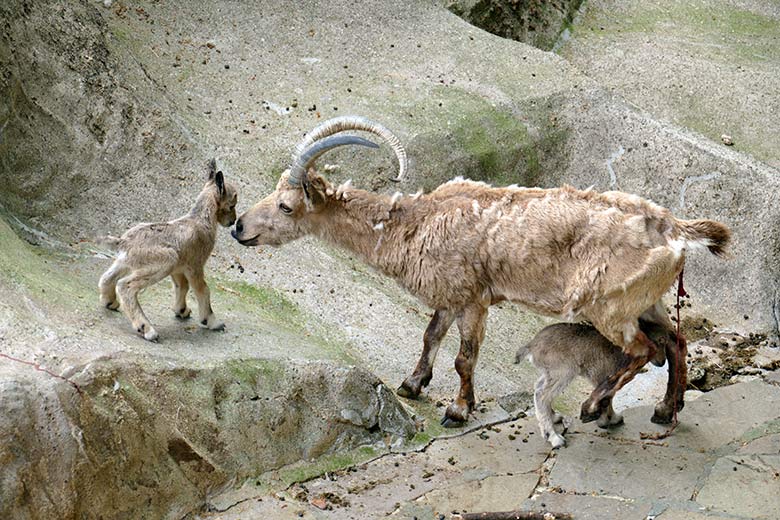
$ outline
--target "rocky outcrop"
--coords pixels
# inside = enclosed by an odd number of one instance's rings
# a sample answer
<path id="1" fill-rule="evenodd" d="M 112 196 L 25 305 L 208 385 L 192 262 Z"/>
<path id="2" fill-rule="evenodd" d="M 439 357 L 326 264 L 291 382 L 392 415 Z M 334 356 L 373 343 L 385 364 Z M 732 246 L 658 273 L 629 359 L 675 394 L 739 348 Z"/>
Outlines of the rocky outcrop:
<path id="1" fill-rule="evenodd" d="M 295 363 L 255 359 L 230 359 L 213 368 L 146 368 L 122 359 L 111 359 L 76 368 L 69 378 L 79 389 L 43 373 L 0 372 L 0 434 L 5 441 L 0 446 L 0 515 L 4 518 L 179 518 L 204 506 L 207 496 L 252 476 L 295 462 L 361 446 L 407 439 L 416 433 L 414 422 L 382 382 L 364 370 L 325 363 Z"/>
<path id="2" fill-rule="evenodd" d="M 569 27 L 582 0 L 441 0 L 441 4 L 470 23 L 486 31 L 499 36 L 523 42 L 548 51 L 553 49 L 562 32 Z"/>

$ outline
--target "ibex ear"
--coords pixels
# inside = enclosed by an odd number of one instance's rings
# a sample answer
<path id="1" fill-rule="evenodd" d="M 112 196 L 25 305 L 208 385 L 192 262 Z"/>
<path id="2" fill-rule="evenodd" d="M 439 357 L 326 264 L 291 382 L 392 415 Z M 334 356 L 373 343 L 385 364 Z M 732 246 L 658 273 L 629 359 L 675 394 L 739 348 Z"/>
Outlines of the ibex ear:
<path id="1" fill-rule="evenodd" d="M 325 201 L 325 194 L 327 187 L 326 181 L 311 168 L 304 179 L 302 185 L 306 200 L 307 207 L 316 210 L 322 207 Z"/>
<path id="2" fill-rule="evenodd" d="M 217 171 L 214 177 L 214 181 L 218 189 L 218 190 L 220 197 L 224 196 L 225 192 L 224 180 L 222 171 Z"/>
<path id="3" fill-rule="evenodd" d="M 216 160 L 217 159 L 213 158 L 209 161 L 208 166 L 208 180 L 214 180 L 215 177 L 217 172 L 217 165 Z"/>

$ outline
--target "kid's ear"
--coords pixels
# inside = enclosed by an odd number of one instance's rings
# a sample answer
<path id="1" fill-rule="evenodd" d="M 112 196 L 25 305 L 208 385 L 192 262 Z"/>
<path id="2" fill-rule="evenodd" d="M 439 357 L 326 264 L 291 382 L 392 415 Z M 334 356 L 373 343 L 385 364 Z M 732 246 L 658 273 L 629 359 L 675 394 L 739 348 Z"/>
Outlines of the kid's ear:
<path id="1" fill-rule="evenodd" d="M 323 178 L 311 169 L 305 177 L 303 181 L 302 185 L 306 199 L 307 205 L 315 209 L 321 207 L 325 201 L 325 194 L 327 187 L 326 183 Z"/>
<path id="2" fill-rule="evenodd" d="M 214 180 L 215 177 L 217 173 L 217 165 L 216 160 L 217 159 L 213 158 L 209 161 L 208 166 L 208 180 Z"/>
<path id="3" fill-rule="evenodd" d="M 218 189 L 218 190 L 220 197 L 224 196 L 225 192 L 223 173 L 222 171 L 217 171 L 215 177 L 214 176 L 214 181 Z"/>

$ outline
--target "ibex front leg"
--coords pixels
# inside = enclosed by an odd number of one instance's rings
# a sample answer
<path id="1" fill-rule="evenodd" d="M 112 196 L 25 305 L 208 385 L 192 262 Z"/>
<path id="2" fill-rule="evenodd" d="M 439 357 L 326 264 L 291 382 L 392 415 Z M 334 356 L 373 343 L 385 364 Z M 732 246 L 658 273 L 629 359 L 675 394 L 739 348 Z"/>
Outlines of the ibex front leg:
<path id="1" fill-rule="evenodd" d="M 413 373 L 405 379 L 397 391 L 397 395 L 411 399 L 417 399 L 423 387 L 427 387 L 432 378 L 433 366 L 440 344 L 455 318 L 455 313 L 444 310 L 436 310 L 424 334 L 422 354 Z"/>
<path id="2" fill-rule="evenodd" d="M 465 308 L 458 316 L 458 325 L 461 337 L 461 346 L 455 361 L 455 368 L 460 377 L 460 390 L 457 398 L 446 410 L 442 423 L 446 427 L 456 427 L 462 425 L 468 418 L 469 413 L 474 409 L 475 401 L 473 383 L 473 374 L 478 358 L 479 348 L 484 338 L 487 313 L 487 307 L 478 304 L 474 304 Z"/>

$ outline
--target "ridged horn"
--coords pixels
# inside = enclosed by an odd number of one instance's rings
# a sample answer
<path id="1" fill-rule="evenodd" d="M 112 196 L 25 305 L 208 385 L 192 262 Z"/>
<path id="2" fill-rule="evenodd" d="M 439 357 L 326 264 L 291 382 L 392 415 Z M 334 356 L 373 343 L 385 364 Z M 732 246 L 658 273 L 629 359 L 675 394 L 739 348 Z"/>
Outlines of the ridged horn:
<path id="1" fill-rule="evenodd" d="M 401 181 L 405 177 L 408 167 L 408 161 L 406 151 L 398 138 L 388 129 L 380 124 L 361 116 L 342 116 L 327 120 L 317 126 L 311 131 L 306 136 L 297 146 L 293 157 L 294 161 L 313 144 L 323 138 L 345 131 L 355 130 L 373 133 L 385 140 L 395 153 L 399 164 L 399 174 L 393 181 Z"/>
<path id="2" fill-rule="evenodd" d="M 290 170 L 288 181 L 291 185 L 297 186 L 301 186 L 306 177 L 308 169 L 314 162 L 319 157 L 326 152 L 336 147 L 348 145 L 358 145 L 373 148 L 379 148 L 379 145 L 373 142 L 357 136 L 334 136 L 321 139 L 297 156 Z"/>

